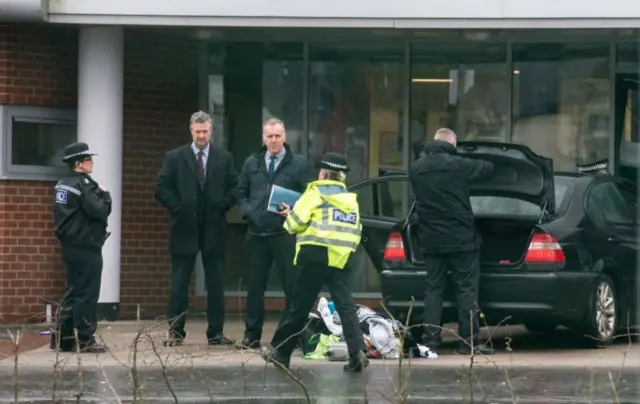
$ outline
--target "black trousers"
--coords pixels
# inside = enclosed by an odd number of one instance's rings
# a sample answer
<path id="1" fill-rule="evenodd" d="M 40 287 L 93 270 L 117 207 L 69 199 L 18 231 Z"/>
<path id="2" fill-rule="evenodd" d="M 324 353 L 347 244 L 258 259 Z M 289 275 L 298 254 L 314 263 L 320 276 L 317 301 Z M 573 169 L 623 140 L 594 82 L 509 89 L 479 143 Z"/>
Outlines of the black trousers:
<path id="1" fill-rule="evenodd" d="M 246 250 L 249 262 L 247 300 L 245 314 L 245 337 L 252 341 L 257 341 L 261 339 L 264 320 L 264 295 L 267 285 L 271 265 L 275 265 L 286 300 L 285 312 L 289 308 L 293 290 L 297 281 L 298 271 L 293 262 L 295 251 L 295 236 L 286 233 L 272 236 L 260 236 L 248 235 L 246 241 Z"/>
<path id="2" fill-rule="evenodd" d="M 182 339 L 186 337 L 185 327 L 186 317 L 189 307 L 189 286 L 195 263 L 196 253 L 187 255 L 172 255 L 171 262 L 171 289 L 167 315 L 169 323 L 170 332 L 174 338 Z M 224 288 L 221 267 L 223 257 L 217 253 L 207 253 L 203 252 L 202 257 L 207 295 L 207 315 L 208 327 L 206 333 L 208 340 L 221 335 L 223 331 L 225 310 L 224 303 Z"/>
<path id="3" fill-rule="evenodd" d="M 91 249 L 62 246 L 62 259 L 66 267 L 66 280 L 67 288 L 59 309 L 57 334 L 61 337 L 60 348 L 70 347 L 75 341 L 74 329 L 78 330 L 78 341 L 81 346 L 94 342 L 94 334 L 97 327 L 97 304 L 99 297 L 103 264 L 102 249 Z"/>
<path id="4" fill-rule="evenodd" d="M 359 325 L 355 303 L 350 290 L 350 271 L 349 266 L 342 270 L 321 264 L 309 264 L 300 267 L 300 276 L 294 292 L 294 296 L 289 311 L 285 312 L 272 338 L 271 344 L 281 354 L 286 357 L 290 357 L 297 343 L 299 335 L 309 321 L 308 316 L 319 293 L 326 282 L 337 311 L 340 317 L 344 335 L 350 356 L 365 349 L 363 335 Z"/>
<path id="5" fill-rule="evenodd" d="M 456 303 L 458 311 L 458 331 L 459 337 L 468 343 L 477 343 L 478 339 L 479 321 L 478 314 L 479 266 L 478 250 L 442 254 L 425 254 L 425 268 L 427 272 L 427 284 L 424 305 L 424 313 L 423 322 L 425 326 L 425 331 L 422 339 L 424 344 L 433 349 L 437 348 L 441 343 L 441 317 L 443 298 L 446 282 L 446 271 L 451 270 L 456 287 Z"/>

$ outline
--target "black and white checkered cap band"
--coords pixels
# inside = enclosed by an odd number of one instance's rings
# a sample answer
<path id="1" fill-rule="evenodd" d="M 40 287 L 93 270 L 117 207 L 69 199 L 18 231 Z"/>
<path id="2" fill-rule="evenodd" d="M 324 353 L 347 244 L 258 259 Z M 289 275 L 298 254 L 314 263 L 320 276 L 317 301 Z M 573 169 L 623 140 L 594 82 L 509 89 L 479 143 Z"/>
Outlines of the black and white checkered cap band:
<path id="1" fill-rule="evenodd" d="M 608 168 L 608 164 L 605 162 L 601 163 L 598 163 L 590 165 L 586 165 L 578 166 L 578 171 L 581 172 L 590 172 L 594 171 L 605 170 Z"/>
<path id="2" fill-rule="evenodd" d="M 346 170 L 347 168 L 347 166 L 342 165 L 326 161 L 322 160 L 321 163 L 326 165 L 337 170 Z"/>
<path id="3" fill-rule="evenodd" d="M 76 153 L 65 156 L 63 159 L 64 160 L 72 159 L 72 158 L 80 156 L 93 156 L 98 154 L 94 153 L 90 150 L 86 150 L 86 151 Z"/>

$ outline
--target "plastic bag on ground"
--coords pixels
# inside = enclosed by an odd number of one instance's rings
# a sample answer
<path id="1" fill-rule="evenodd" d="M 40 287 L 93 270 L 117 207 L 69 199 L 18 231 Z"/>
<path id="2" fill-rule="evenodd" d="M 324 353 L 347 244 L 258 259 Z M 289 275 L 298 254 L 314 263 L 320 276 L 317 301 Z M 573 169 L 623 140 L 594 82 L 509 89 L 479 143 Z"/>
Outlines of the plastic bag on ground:
<path id="1" fill-rule="evenodd" d="M 325 324 L 329 330 L 332 334 L 338 336 L 342 336 L 343 331 L 341 325 L 337 325 L 333 320 L 333 316 L 329 308 L 328 302 L 326 298 L 322 297 L 319 300 L 317 307 L 317 310 Z"/>
<path id="2" fill-rule="evenodd" d="M 383 358 L 388 359 L 398 359 L 401 354 L 401 346 L 399 338 L 396 335 L 392 323 L 380 317 L 371 317 L 366 320 L 369 326 L 369 337 L 373 345 Z"/>
<path id="3" fill-rule="evenodd" d="M 329 345 L 340 342 L 340 337 L 334 335 L 330 335 L 320 334 L 319 341 L 314 351 L 308 354 L 303 354 L 301 358 L 308 359 L 326 359 L 329 349 Z"/>

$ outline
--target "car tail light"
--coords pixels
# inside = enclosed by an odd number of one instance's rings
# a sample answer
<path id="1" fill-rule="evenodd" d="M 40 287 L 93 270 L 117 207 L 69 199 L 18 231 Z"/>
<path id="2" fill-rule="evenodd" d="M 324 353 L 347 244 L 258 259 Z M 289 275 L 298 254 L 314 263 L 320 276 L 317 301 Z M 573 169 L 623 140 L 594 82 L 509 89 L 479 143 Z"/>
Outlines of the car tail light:
<path id="1" fill-rule="evenodd" d="M 387 241 L 384 252 L 384 261 L 406 261 L 406 256 L 405 254 L 404 245 L 401 232 L 394 231 L 390 233 Z"/>
<path id="2" fill-rule="evenodd" d="M 552 235 L 545 233 L 534 233 L 528 248 L 525 258 L 525 262 L 532 263 L 559 263 L 565 261 L 565 257 L 562 249 L 557 240 Z"/>

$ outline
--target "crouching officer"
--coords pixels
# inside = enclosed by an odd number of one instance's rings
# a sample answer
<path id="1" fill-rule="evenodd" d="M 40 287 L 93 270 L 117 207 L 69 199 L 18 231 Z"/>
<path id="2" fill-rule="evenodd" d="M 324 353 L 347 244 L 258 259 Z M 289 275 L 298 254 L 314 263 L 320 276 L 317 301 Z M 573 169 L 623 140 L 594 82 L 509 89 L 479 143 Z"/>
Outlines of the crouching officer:
<path id="1" fill-rule="evenodd" d="M 92 153 L 86 143 L 74 143 L 66 147 L 64 160 L 72 171 L 55 185 L 54 194 L 54 231 L 61 244 L 62 259 L 66 267 L 67 281 L 67 290 L 62 300 L 59 310 L 57 332 L 52 335 L 51 348 L 56 350 L 56 333 L 60 341 L 60 351 L 76 351 L 74 328 L 78 333 L 78 343 L 81 351 L 95 353 L 106 351 L 106 347 L 96 342 L 94 334 L 97 326 L 97 304 L 99 296 L 103 264 L 102 248 L 109 234 L 107 230 L 107 221 L 112 209 L 112 200 L 109 192 L 90 177 L 93 167 Z"/>
<path id="2" fill-rule="evenodd" d="M 319 179 L 309 184 L 306 190 L 292 209 L 284 204 L 280 213 L 287 217 L 283 227 L 291 234 L 296 234 L 296 251 L 293 263 L 299 267 L 300 276 L 295 288 L 290 310 L 285 313 L 276 330 L 271 342 L 272 348 L 262 347 L 261 354 L 264 360 L 289 368 L 291 354 L 299 338 L 295 338 L 304 328 L 309 314 L 318 295 L 326 282 L 340 317 L 350 357 L 349 361 L 344 367 L 345 371 L 361 371 L 370 364 L 364 353 L 364 342 L 350 288 L 350 270 L 346 263 L 360 244 L 362 227 L 360 222 L 359 207 L 356 195 L 347 191 L 345 184 L 346 174 L 349 170 L 345 156 L 334 153 L 326 153 L 319 165 Z"/>

